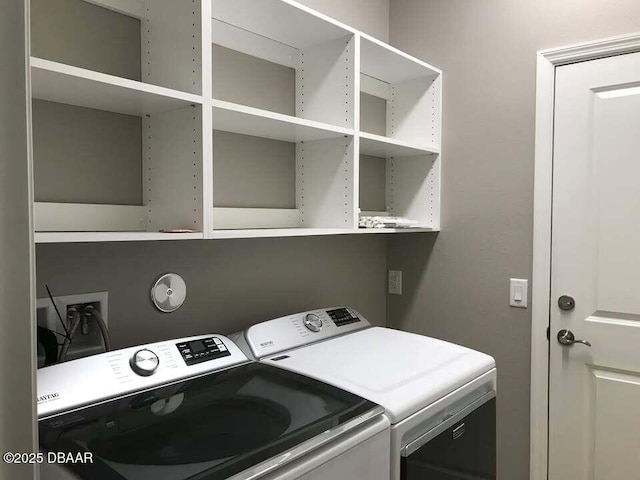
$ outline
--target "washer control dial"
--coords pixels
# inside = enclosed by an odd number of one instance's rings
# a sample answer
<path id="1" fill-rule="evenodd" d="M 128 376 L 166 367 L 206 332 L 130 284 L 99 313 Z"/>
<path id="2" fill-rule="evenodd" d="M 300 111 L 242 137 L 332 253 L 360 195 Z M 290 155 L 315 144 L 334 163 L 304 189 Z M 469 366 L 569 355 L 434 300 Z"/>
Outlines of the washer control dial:
<path id="1" fill-rule="evenodd" d="M 304 323 L 305 327 L 311 331 L 315 332 L 319 332 L 322 328 L 322 320 L 317 315 L 313 314 L 307 314 L 304 319 Z"/>
<path id="2" fill-rule="evenodd" d="M 130 360 L 130 366 L 135 373 L 141 376 L 149 376 L 155 373 L 160 363 L 159 358 L 153 351 L 146 349 L 141 349 L 132 356 Z"/>

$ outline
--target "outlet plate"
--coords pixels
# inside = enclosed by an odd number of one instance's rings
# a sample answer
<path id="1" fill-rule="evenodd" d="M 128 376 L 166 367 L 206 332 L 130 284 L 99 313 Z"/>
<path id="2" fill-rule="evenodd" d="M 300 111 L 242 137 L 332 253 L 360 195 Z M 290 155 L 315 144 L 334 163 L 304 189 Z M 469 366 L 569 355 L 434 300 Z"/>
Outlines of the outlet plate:
<path id="1" fill-rule="evenodd" d="M 388 294 L 402 295 L 402 271 L 397 271 L 389 270 L 388 275 Z"/>
<path id="2" fill-rule="evenodd" d="M 100 313 L 108 328 L 108 292 L 96 292 L 92 293 L 87 293 L 53 297 L 55 303 L 68 329 L 66 314 L 69 307 L 80 304 L 92 304 Z M 69 349 L 68 359 L 76 358 L 103 351 L 102 337 L 99 333 L 97 326 L 92 324 L 87 335 L 82 335 L 80 327 L 73 336 L 74 340 Z M 65 336 L 65 331 L 51 302 L 50 298 L 46 297 L 37 299 L 37 325 L 46 328 Z"/>

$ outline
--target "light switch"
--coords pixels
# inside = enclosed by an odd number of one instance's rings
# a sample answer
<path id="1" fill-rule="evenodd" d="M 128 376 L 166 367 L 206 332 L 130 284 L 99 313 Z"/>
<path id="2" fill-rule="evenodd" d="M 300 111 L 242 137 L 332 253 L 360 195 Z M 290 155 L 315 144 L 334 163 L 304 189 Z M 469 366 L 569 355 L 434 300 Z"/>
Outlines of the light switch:
<path id="1" fill-rule="evenodd" d="M 523 295 L 522 294 L 522 288 L 520 285 L 516 285 L 515 287 L 514 296 L 514 301 L 519 302 L 523 301 L 522 300 Z"/>
<path id="2" fill-rule="evenodd" d="M 515 307 L 523 308 L 527 308 L 528 286 L 528 279 L 518 279 L 510 278 L 510 306 Z"/>

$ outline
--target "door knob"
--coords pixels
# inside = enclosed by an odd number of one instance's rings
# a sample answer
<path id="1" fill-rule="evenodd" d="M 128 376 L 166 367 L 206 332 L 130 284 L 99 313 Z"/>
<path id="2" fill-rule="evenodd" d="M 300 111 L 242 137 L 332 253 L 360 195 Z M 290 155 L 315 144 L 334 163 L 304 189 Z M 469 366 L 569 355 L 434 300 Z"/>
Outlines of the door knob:
<path id="1" fill-rule="evenodd" d="M 567 329 L 563 329 L 558 332 L 557 338 L 558 342 L 564 346 L 570 346 L 574 344 L 579 343 L 591 347 L 591 343 L 585 340 L 581 340 L 575 339 L 574 333 Z"/>
<path id="2" fill-rule="evenodd" d="M 558 305 L 561 310 L 568 311 L 573 310 L 575 307 L 575 301 L 573 297 L 567 295 L 563 295 L 559 297 L 558 301 Z"/>

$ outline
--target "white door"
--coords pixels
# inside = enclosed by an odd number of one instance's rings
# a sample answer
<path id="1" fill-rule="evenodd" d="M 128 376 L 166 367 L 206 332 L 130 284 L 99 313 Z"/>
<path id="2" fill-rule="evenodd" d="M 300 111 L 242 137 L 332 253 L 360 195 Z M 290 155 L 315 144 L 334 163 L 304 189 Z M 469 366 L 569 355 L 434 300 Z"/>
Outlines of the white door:
<path id="1" fill-rule="evenodd" d="M 554 135 L 550 357 L 549 480 L 625 480 L 640 479 L 640 52 L 559 67 L 556 71 L 556 87 Z M 583 344 L 562 345 L 557 338 L 560 330 L 572 331 L 576 339 L 590 341 L 591 347 Z M 556 302 L 564 295 L 574 298 L 575 307 L 565 298 L 565 311 Z M 570 335 L 566 334 L 563 341 L 570 343 Z"/>

